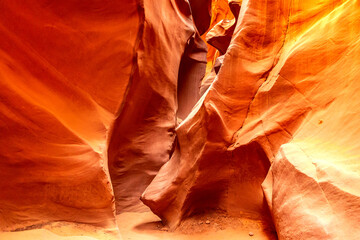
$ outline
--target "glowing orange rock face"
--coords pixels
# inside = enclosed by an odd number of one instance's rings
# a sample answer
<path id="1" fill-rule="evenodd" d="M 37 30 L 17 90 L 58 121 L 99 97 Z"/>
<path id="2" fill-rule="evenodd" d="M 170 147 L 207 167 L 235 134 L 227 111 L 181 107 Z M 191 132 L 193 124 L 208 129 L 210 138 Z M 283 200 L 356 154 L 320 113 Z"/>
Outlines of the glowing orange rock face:
<path id="1" fill-rule="evenodd" d="M 206 208 L 220 208 L 234 214 L 241 212 L 249 212 L 253 217 L 262 218 L 269 218 L 262 191 L 261 184 L 267 173 L 270 163 L 257 142 L 232 150 L 228 149 L 232 142 L 234 133 L 240 128 L 247 116 L 248 108 L 257 90 L 266 77 L 266 73 L 271 69 L 284 40 L 284 35 L 287 25 L 287 15 L 281 15 L 280 2 L 271 4 L 264 2 L 250 1 L 240 23 L 239 22 L 233 35 L 237 36 L 240 31 L 243 37 L 235 37 L 232 42 L 225 57 L 221 70 L 207 93 L 197 104 L 196 108 L 182 123 L 177 130 L 179 145 L 169 162 L 165 164 L 143 195 L 143 200 L 152 210 L 163 218 L 173 227 L 177 225 L 181 219 L 194 212 Z M 253 42 L 253 37 L 267 40 L 260 43 Z M 267 28 L 274 29 L 269 37 L 265 34 Z"/>
<path id="2" fill-rule="evenodd" d="M 0 179 L 0 230 L 12 230 L 51 221 L 68 221 L 115 227 L 115 211 L 139 210 L 139 195 L 147 206 L 173 228 L 190 215 L 209 208 L 221 209 L 230 214 L 273 222 L 280 239 L 357 239 L 360 234 L 360 165 L 359 121 L 360 109 L 360 2 L 355 0 L 307 0 L 303 1 L 277 0 L 269 1 L 253 0 L 241 1 L 213 0 L 210 17 L 210 0 L 188 1 L 183 0 L 105 1 L 25 1 L 3 0 L 0 5 Z M 205 43 L 200 39 L 206 35 L 225 55 L 216 59 L 215 49 L 209 50 L 207 57 Z M 208 62 L 215 69 L 201 83 Z M 183 119 L 178 128 L 176 116 Z M 194 104 L 200 96 L 200 92 L 204 94 L 191 111 Z M 215 25 L 227 17 L 230 21 Z M 231 10 L 237 18 L 233 20 Z"/>
<path id="3" fill-rule="evenodd" d="M 0 144 L 0 227 L 7 230 L 57 220 L 78 222 L 106 226 L 115 226 L 114 195 L 119 209 L 135 206 L 142 192 L 164 162 L 168 160 L 174 138 L 177 104 L 177 83 L 180 61 L 188 40 L 195 32 L 188 3 L 182 0 L 161 2 L 148 0 L 143 2 L 129 0 L 100 2 L 96 1 L 42 1 L 33 2 L 2 1 L 0 8 L 2 15 L 0 19 L 0 70 L 1 74 L 0 105 L 1 133 Z M 165 27 L 159 31 L 159 26 Z"/>
<path id="4" fill-rule="evenodd" d="M 360 99 L 357 93 L 360 89 L 359 79 L 360 75 L 360 1 L 349 1 L 323 2 L 309 12 L 307 8 L 312 4 L 310 1 L 299 4 L 297 13 L 290 16 L 289 39 L 284 46 L 284 52 L 279 60 L 279 65 L 268 84 L 259 89 L 258 98 L 254 100 L 254 108 L 264 104 L 261 100 L 267 91 L 268 105 L 255 117 L 263 120 L 264 130 L 276 150 L 283 141 L 279 137 L 279 132 L 290 137 L 289 144 L 282 145 L 277 153 L 267 178 L 263 185 L 268 203 L 272 211 L 278 234 L 280 239 L 300 238 L 305 239 L 357 239 L 360 233 L 359 223 L 360 219 L 360 167 L 358 159 L 360 148 L 358 141 L 360 130 L 358 121 L 360 113 Z M 279 124 L 282 130 L 277 133 L 270 131 L 272 122 Z M 283 97 L 287 99 L 285 104 L 274 104 L 279 97 L 280 88 Z M 298 127 L 292 125 L 292 118 L 304 119 Z"/>
<path id="5" fill-rule="evenodd" d="M 136 4 L 132 1 L 113 2 L 106 5 L 95 1 L 83 3 L 79 1 L 39 1 L 33 2 L 11 1 L 3 1 L 0 5 L 1 16 L 0 21 L 0 70 L 1 74 L 0 105 L 1 132 L 0 143 L 1 160 L 0 165 L 0 226 L 4 229 L 11 229 L 56 220 L 74 221 L 104 225 L 114 224 L 114 212 L 112 188 L 107 172 L 106 144 L 108 131 L 123 98 L 131 71 L 136 37 L 139 24 Z"/>
<path id="6" fill-rule="evenodd" d="M 359 133 L 358 117 L 360 113 L 358 94 L 360 85 L 357 80 L 360 76 L 360 6 L 359 1 L 253 1 L 243 1 L 237 26 L 220 71 L 209 90 L 198 103 L 196 107 L 177 129 L 178 147 L 169 162 L 165 164 L 143 195 L 143 201 L 156 213 L 172 226 L 176 226 L 184 217 L 206 207 L 220 208 L 234 215 L 251 215 L 255 218 L 266 218 L 268 205 L 280 239 L 356 239 L 359 234 L 360 189 L 358 156 L 360 149 L 358 141 Z M 266 174 L 266 181 L 262 184 Z M 265 200 L 261 183 L 265 193 Z"/>
<path id="7" fill-rule="evenodd" d="M 209 31 L 217 24 L 225 19 L 229 20 L 233 20 L 234 16 L 231 11 L 228 0 L 212 0 L 211 13 L 211 21 L 210 26 L 207 31 L 202 36 L 203 39 L 206 40 L 206 36 Z M 219 56 L 219 52 L 216 48 L 209 44 L 207 44 L 208 48 L 207 59 L 208 64 L 207 65 L 207 69 L 206 73 L 208 74 L 210 73 L 212 68 L 215 63 L 216 58 Z"/>
<path id="8" fill-rule="evenodd" d="M 221 66 L 223 59 L 231 40 L 234 31 L 236 26 L 242 1 L 240 0 L 232 0 L 228 1 L 224 0 L 217 0 L 212 2 L 212 19 L 211 26 L 207 32 L 202 36 L 208 44 L 207 63 L 206 74 L 202 81 L 200 91 L 202 95 L 205 92 L 213 81 L 215 76 L 218 72 Z"/>
<path id="9" fill-rule="evenodd" d="M 195 42 L 190 40 L 195 38 L 195 28 L 191 16 L 190 8 L 187 2 L 183 0 L 164 1 L 150 0 L 144 2 L 144 12 L 142 16 L 144 23 L 139 42 L 139 46 L 137 50 L 137 64 L 134 70 L 125 100 L 116 118 L 109 145 L 108 155 L 109 159 L 109 169 L 114 190 L 118 211 L 127 210 L 138 210 L 141 205 L 139 198 L 141 194 L 154 177 L 161 166 L 168 160 L 173 147 L 175 135 L 176 114 L 178 106 L 177 95 L 178 78 L 186 81 L 191 80 L 193 75 L 180 77 L 179 72 L 183 54 L 189 46 L 189 42 Z M 196 96 L 180 98 L 185 101 L 194 97 L 196 102 Z M 190 70 L 185 65 L 183 71 Z M 206 48 L 203 55 L 205 59 L 206 53 Z M 184 89 L 188 88 L 184 83 Z"/>

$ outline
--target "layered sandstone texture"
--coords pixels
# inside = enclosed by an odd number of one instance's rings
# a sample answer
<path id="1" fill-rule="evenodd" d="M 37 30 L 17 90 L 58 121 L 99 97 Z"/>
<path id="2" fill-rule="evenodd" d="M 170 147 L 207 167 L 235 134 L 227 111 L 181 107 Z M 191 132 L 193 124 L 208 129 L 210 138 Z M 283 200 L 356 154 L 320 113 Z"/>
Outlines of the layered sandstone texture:
<path id="1" fill-rule="evenodd" d="M 243 1 L 234 33 L 220 69 L 213 82 L 190 114 L 176 130 L 178 144 L 170 161 L 165 164 L 142 196 L 143 202 L 172 227 L 176 227 L 184 218 L 205 208 L 217 208 L 234 215 L 263 219 L 271 216 L 280 239 L 357 239 L 360 233 L 360 185 L 359 144 L 357 140 L 360 136 L 360 100 L 357 93 L 360 89 L 360 2 L 355 0 L 341 1 L 254 1 Z"/>
<path id="2" fill-rule="evenodd" d="M 229 20 L 234 19 L 234 16 L 231 11 L 228 0 L 212 0 L 211 3 L 211 18 L 210 25 L 208 29 L 202 36 L 203 39 L 206 40 L 207 33 L 216 25 L 221 22 L 225 20 Z M 207 74 L 210 72 L 214 64 L 215 59 L 219 56 L 219 51 L 214 47 L 207 42 L 208 49 L 207 58 L 208 63 L 207 66 Z"/>
<path id="3" fill-rule="evenodd" d="M 17 230 L 57 221 L 91 224 L 99 227 L 117 229 L 116 214 L 128 211 L 141 211 L 146 208 L 139 199 L 174 230 L 185 218 L 208 211 L 265 222 L 276 229 L 279 239 L 358 239 L 360 233 L 360 95 L 360 0 L 123 0 L 119 1 L 45 0 L 31 1 L 1 0 L 0 8 L 0 230 Z"/>
<path id="4" fill-rule="evenodd" d="M 139 23 L 136 4 L 130 1 L 119 3 L 114 2 L 107 5 L 94 1 L 82 4 L 78 1 L 28 1 L 2 1 L 0 5 L 1 16 L 0 21 L 0 66 L 1 70 L 0 109 L 1 128 L 0 149 L 1 160 L 0 165 L 0 224 L 2 229 L 11 230 L 45 222 L 58 220 L 82 222 L 104 225 L 114 225 L 114 215 L 113 192 L 107 170 L 107 143 L 108 133 L 126 91 L 132 69 L 134 49 Z"/>
<path id="5" fill-rule="evenodd" d="M 177 85 L 192 89 L 198 78 L 198 86 L 205 72 L 206 58 L 206 45 L 200 38 L 192 19 L 190 5 L 184 0 L 159 1 L 155 0 L 137 1 L 133 0 L 115 1 L 50 1 L 44 0 L 27 2 L 10 0 L 0 2 L 0 133 L 0 229 L 13 230 L 53 221 L 67 221 L 93 224 L 97 226 L 115 227 L 115 210 L 138 209 L 140 195 L 155 175 L 162 164 L 168 160 L 173 147 L 178 103 Z M 185 105 L 195 103 L 200 95 L 195 93 L 181 98 Z M 194 72 L 181 77 L 185 83 L 178 83 L 179 68 L 182 62 L 184 72 Z M 184 112 L 192 110 L 186 105 Z"/>
<path id="6" fill-rule="evenodd" d="M 136 60 L 125 97 L 115 118 L 109 142 L 108 151 L 109 170 L 114 190 L 117 211 L 139 210 L 142 205 L 139 199 L 141 194 L 154 177 L 162 165 L 169 160 L 169 156 L 172 152 L 175 138 L 176 114 L 178 110 L 184 115 L 189 112 L 200 96 L 196 90 L 203 76 L 200 72 L 205 72 L 206 58 L 206 45 L 200 38 L 193 21 L 189 4 L 184 0 L 159 1 L 155 0 L 143 1 L 142 9 L 139 14 L 141 23 L 136 50 Z"/>

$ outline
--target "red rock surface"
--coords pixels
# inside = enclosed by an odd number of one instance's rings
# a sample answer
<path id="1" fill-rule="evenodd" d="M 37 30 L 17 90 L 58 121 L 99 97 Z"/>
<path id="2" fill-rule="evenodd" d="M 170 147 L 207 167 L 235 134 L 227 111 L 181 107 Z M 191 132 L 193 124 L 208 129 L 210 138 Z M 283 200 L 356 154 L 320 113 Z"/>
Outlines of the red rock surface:
<path id="1" fill-rule="evenodd" d="M 357 118 L 360 110 L 356 93 L 360 85 L 356 81 L 360 73 L 359 60 L 360 8 L 359 1 L 244 1 L 241 10 L 236 29 L 222 67 L 210 88 L 187 119 L 177 128 L 178 146 L 170 161 L 163 166 L 159 173 L 143 195 L 143 201 L 173 228 L 185 217 L 205 207 L 220 208 L 231 214 L 261 218 L 265 217 L 268 203 L 280 239 L 356 239 L 359 234 L 359 169 L 357 158 L 360 148 L 356 142 L 359 132 Z M 273 164 L 263 185 L 266 195 L 265 201 L 261 185 L 271 163 Z"/>
<path id="2" fill-rule="evenodd" d="M 0 153 L 1 157 L 0 168 L 0 229 L 12 229 L 57 220 L 82 222 L 110 226 L 115 224 L 113 198 L 113 193 L 107 169 L 107 136 L 115 115 L 122 102 L 131 72 L 134 55 L 134 47 L 139 25 L 137 6 L 133 1 L 110 2 L 106 4 L 96 1 L 83 2 L 79 1 L 1 1 L 0 8 L 0 73 L 0 120 Z"/>
<path id="3" fill-rule="evenodd" d="M 223 61 L 224 55 L 228 48 L 234 32 L 241 7 L 242 1 L 240 0 L 230 0 L 227 2 L 223 0 L 213 1 L 212 6 L 212 19 L 211 26 L 207 32 L 202 36 L 206 41 L 208 45 L 207 62 L 206 72 L 205 76 L 202 81 L 200 89 L 200 93 L 201 95 L 206 91 L 213 81 L 221 66 Z"/>
<path id="4" fill-rule="evenodd" d="M 232 142 L 234 133 L 239 129 L 246 118 L 249 106 L 257 90 L 265 79 L 267 73 L 272 67 L 276 57 L 282 46 L 285 37 L 283 34 L 287 27 L 287 15 L 281 15 L 280 2 L 270 4 L 266 2 L 250 1 L 240 16 L 235 35 L 226 55 L 220 72 L 208 91 L 197 104 L 196 108 L 182 123 L 177 130 L 178 146 L 170 161 L 165 164 L 151 184 L 143 194 L 143 200 L 153 211 L 164 219 L 171 227 L 175 227 L 183 218 L 203 208 L 220 208 L 234 214 L 244 212 L 254 217 L 268 217 L 261 186 L 270 165 L 266 155 L 259 144 L 255 142 L 232 150 L 228 149 Z M 270 36 L 266 35 L 266 28 L 275 29 Z M 253 37 L 268 40 L 259 43 L 254 41 Z"/>
<path id="5" fill-rule="evenodd" d="M 191 48 L 196 48 L 195 33 L 196 31 L 192 19 L 189 5 L 183 0 L 164 1 L 148 0 L 144 2 L 143 22 L 144 22 L 137 51 L 137 61 L 125 99 L 116 116 L 108 148 L 109 168 L 117 205 L 118 212 L 122 210 L 137 210 L 141 207 L 139 199 L 141 194 L 154 177 L 161 166 L 168 160 L 173 148 L 175 133 L 176 115 L 178 103 L 177 98 L 177 91 L 179 71 L 183 53 L 188 49 L 188 56 L 192 57 Z M 186 82 L 180 85 L 187 89 L 192 86 L 191 80 L 197 76 L 191 73 L 179 78 Z M 198 96 L 190 94 L 181 99 L 185 104 L 185 112 L 189 101 L 196 101 Z M 184 71 L 190 70 L 190 66 L 182 66 Z"/>
<path id="6" fill-rule="evenodd" d="M 234 31 L 237 23 L 237 21 L 241 7 L 242 1 L 238 0 L 234 1 L 229 1 L 229 7 L 234 17 L 230 16 L 223 19 L 218 22 L 208 31 L 206 35 L 206 39 L 207 43 L 211 45 L 220 51 L 220 55 L 224 55 L 226 52 L 231 40 Z"/>
<path id="7" fill-rule="evenodd" d="M 287 119 L 273 113 L 278 110 L 282 114 L 280 108 L 272 104 L 266 108 L 274 110 L 262 111 L 260 118 L 265 120 L 265 116 L 275 116 L 263 122 L 268 130 L 275 118 L 285 136 L 287 132 L 291 134 L 289 144 L 282 145 L 277 153 L 267 178 L 263 185 L 269 205 L 272 211 L 278 234 L 280 239 L 357 239 L 360 234 L 360 174 L 359 159 L 360 146 L 357 140 L 360 130 L 358 121 L 360 113 L 360 100 L 357 93 L 360 89 L 359 79 L 360 75 L 360 6 L 359 1 L 339 1 L 336 3 L 330 2 L 307 14 L 306 5 L 300 6 L 301 11 L 291 19 L 291 27 L 295 30 L 300 19 L 319 20 L 297 37 L 296 41 L 284 46 L 286 61 L 280 58 L 281 66 L 277 71 L 278 76 L 269 82 L 273 89 L 290 87 L 294 92 L 282 95 L 294 103 L 282 107 L 287 112 L 292 109 Z M 288 119 L 294 118 L 302 114 L 303 121 L 295 132 Z M 276 148 L 281 142 L 276 134 L 267 134 L 269 139 L 279 139 L 271 141 Z M 259 101 L 263 91 L 274 92 L 263 87 L 259 92 Z M 330 11 L 323 11 L 331 5 Z M 276 98 L 272 93 L 268 98 Z M 297 33 L 292 31 L 292 36 Z"/>
<path id="8" fill-rule="evenodd" d="M 225 19 L 229 19 L 230 20 L 234 18 L 234 17 L 231 11 L 228 0 L 212 0 L 211 13 L 211 19 L 210 26 L 208 29 L 202 36 L 203 39 L 206 40 L 206 36 L 207 34 L 216 24 Z M 211 71 L 215 62 L 215 59 L 219 56 L 219 52 L 216 48 L 209 44 L 207 44 L 208 48 L 207 59 L 208 64 L 207 65 L 206 75 L 208 75 Z"/>
<path id="9" fill-rule="evenodd" d="M 173 145 L 176 120 L 178 74 L 181 58 L 190 39 L 195 37 L 195 28 L 188 3 L 184 0 L 170 1 L 109 1 L 105 2 L 93 1 L 42 1 L 33 2 L 3 1 L 0 5 L 1 12 L 0 27 L 1 108 L 0 185 L 0 228 L 10 230 L 57 220 L 87 223 L 104 226 L 115 226 L 115 200 L 118 211 L 125 209 L 137 209 L 141 193 L 150 182 L 162 164 L 168 160 Z M 195 102 L 199 96 L 191 96 L 184 100 Z M 191 75 L 186 80 L 190 82 L 194 77 L 201 78 Z"/>
<path id="10" fill-rule="evenodd" d="M 5 231 L 28 228 L 40 228 L 42 224 L 59 221 L 91 224 L 106 229 L 117 229 L 115 213 L 144 210 L 139 198 L 173 230 L 188 217 L 182 229 L 193 225 L 192 219 L 203 219 L 199 213 L 211 213 L 216 221 L 228 219 L 248 219 L 275 228 L 279 239 L 357 239 L 360 234 L 360 146 L 359 142 L 360 90 L 360 0 L 273 0 L 269 1 L 253 0 L 196 0 L 54 1 L 33 1 L 3 0 L 0 5 L 0 229 Z M 205 38 L 220 51 L 205 43 Z"/>

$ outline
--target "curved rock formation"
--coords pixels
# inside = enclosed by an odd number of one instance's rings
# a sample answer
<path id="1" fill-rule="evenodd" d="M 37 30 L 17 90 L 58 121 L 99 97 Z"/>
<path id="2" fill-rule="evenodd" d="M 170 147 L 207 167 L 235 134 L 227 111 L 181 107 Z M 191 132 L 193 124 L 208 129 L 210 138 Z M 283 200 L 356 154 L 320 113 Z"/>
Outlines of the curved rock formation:
<path id="1" fill-rule="evenodd" d="M 2 1 L 0 9 L 4 14 L 0 19 L 1 75 L 1 141 L 0 152 L 2 159 L 0 166 L 1 194 L 0 223 L 1 229 L 11 230 L 37 224 L 60 220 L 115 227 L 115 201 L 118 211 L 138 209 L 139 197 L 155 175 L 162 164 L 168 160 L 173 147 L 176 120 L 178 75 L 182 55 L 189 45 L 188 57 L 203 63 L 199 71 L 205 72 L 206 48 L 196 33 L 188 2 L 184 0 L 162 1 L 109 1 L 105 3 L 90 1 L 85 4 L 81 1 L 44 1 L 22 4 L 18 1 Z M 185 84 L 200 83 L 201 73 L 184 76 Z M 182 100 L 194 104 L 199 96 L 190 95 Z M 197 69 L 191 65 L 183 70 Z"/>
<path id="2" fill-rule="evenodd" d="M 0 7 L 0 231 L 41 228 L 43 224 L 59 221 L 90 224 L 105 229 L 117 229 L 116 212 L 143 210 L 140 199 L 173 230 L 186 218 L 207 211 L 212 213 L 267 222 L 275 228 L 279 239 L 357 239 L 360 234 L 360 144 L 358 140 L 360 135 L 360 4 L 360 0 L 189 0 L 57 1 L 40 0 L 36 1 L 2 0 Z M 203 41 L 206 35 L 208 40 L 217 50 Z"/>
<path id="3" fill-rule="evenodd" d="M 228 20 L 230 19 L 223 19 L 218 23 L 207 33 L 206 37 L 206 41 L 217 49 L 219 50 L 221 55 L 225 54 L 228 47 L 230 43 L 234 29 L 235 29 L 236 20 L 234 19 Z"/>
<path id="4" fill-rule="evenodd" d="M 235 29 L 241 6 L 242 1 L 237 0 L 235 1 L 229 1 L 229 6 L 235 18 L 227 19 L 226 18 L 221 20 L 214 26 L 212 28 L 206 35 L 206 39 L 207 43 L 208 43 L 220 51 L 220 54 L 223 55 L 225 54 L 230 43 L 233 33 Z"/>
<path id="5" fill-rule="evenodd" d="M 205 207 L 221 208 L 231 214 L 259 217 L 266 214 L 265 203 L 269 204 L 279 239 L 356 239 L 359 228 L 355 226 L 359 222 L 358 213 L 360 207 L 358 177 L 359 166 L 355 160 L 360 148 L 354 141 L 359 135 L 356 117 L 360 110 L 356 96 L 360 86 L 356 80 L 360 73 L 359 60 L 360 6 L 358 1 L 243 1 L 237 27 L 218 76 L 192 112 L 177 129 L 178 147 L 170 161 L 164 165 L 155 179 L 143 194 L 143 201 L 173 228 L 184 218 Z M 264 201 L 261 185 L 268 167 L 273 163 L 264 185 L 267 201 Z"/>
<path id="6" fill-rule="evenodd" d="M 258 144 L 251 144 L 247 152 L 245 147 L 230 151 L 229 147 L 232 143 L 234 133 L 240 128 L 247 116 L 248 107 L 257 91 L 276 61 L 276 57 L 284 42 L 288 15 L 279 2 L 275 1 L 271 3 L 256 1 L 249 1 L 245 9 L 239 17 L 240 21 L 235 32 L 235 36 L 224 59 L 223 65 L 217 77 L 207 92 L 201 99 L 189 117 L 183 121 L 177 130 L 178 146 L 170 161 L 165 164 L 143 195 L 141 200 L 172 227 L 176 227 L 182 219 L 200 209 L 214 207 L 219 207 L 232 213 L 246 212 L 254 217 L 266 216 L 267 211 L 261 187 L 261 183 L 265 177 L 270 164 Z M 259 169 L 254 172 L 249 169 L 251 160 Z M 265 40 L 259 43 L 254 41 L 253 37 Z M 276 30 L 270 32 L 268 28 Z"/>
<path id="7" fill-rule="evenodd" d="M 89 1 L 85 3 L 81 1 L 44 1 L 27 2 L 10 0 L 1 2 L 0 7 L 2 14 L 0 18 L 0 84 L 0 117 L 1 121 L 0 156 L 0 228 L 9 230 L 56 220 L 81 222 L 105 226 L 115 226 L 113 193 L 107 169 L 107 135 L 115 115 L 123 99 L 132 67 L 133 51 L 139 24 L 137 5 L 134 1 L 110 2 L 104 4 L 97 1 Z"/>
<path id="8" fill-rule="evenodd" d="M 207 33 L 218 23 L 224 19 L 228 19 L 230 20 L 234 18 L 234 17 L 229 6 L 228 0 L 212 0 L 211 13 L 211 21 L 210 26 L 206 32 L 202 35 L 202 37 L 205 42 Z M 214 47 L 209 44 L 207 44 L 208 49 L 207 58 L 207 62 L 206 75 L 207 75 L 211 72 L 216 59 L 219 55 L 219 51 Z"/>
<path id="9" fill-rule="evenodd" d="M 217 16 L 213 18 L 212 28 L 208 30 L 205 36 L 206 42 L 207 40 L 209 50 L 207 54 L 207 68 L 205 77 L 203 78 L 200 91 L 202 95 L 214 80 L 214 70 L 216 74 L 217 74 L 222 64 L 224 56 L 230 43 L 234 31 L 237 23 L 237 19 L 241 8 L 242 0 L 229 0 L 228 5 L 223 1 L 217 1 L 213 3 L 214 5 L 213 11 L 215 16 Z M 224 18 L 219 20 L 219 16 Z M 227 7 L 223 7 L 224 4 Z"/>
<path id="10" fill-rule="evenodd" d="M 131 79 L 131 84 L 128 89 L 126 97 L 117 115 L 108 148 L 109 169 L 114 190 L 118 212 L 122 210 L 136 210 L 141 207 L 139 199 L 141 194 L 154 177 L 161 166 L 168 160 L 173 147 L 175 131 L 177 104 L 177 89 L 179 69 L 182 56 L 188 43 L 194 36 L 196 31 L 191 17 L 190 6 L 185 0 L 159 1 L 155 0 L 145 0 L 144 5 L 142 33 L 139 42 L 139 46 L 136 51 L 137 59 Z M 191 81 L 194 75 L 189 75 L 187 82 Z M 190 95 L 185 97 L 194 97 L 196 102 L 197 96 Z"/>
<path id="11" fill-rule="evenodd" d="M 286 61 L 280 58 L 281 66 L 277 71 L 277 76 L 272 78 L 267 85 L 259 90 L 259 101 L 254 101 L 254 107 L 264 103 L 260 100 L 266 91 L 269 99 L 279 96 L 276 90 L 289 88 L 291 91 L 282 91 L 282 96 L 294 104 L 287 104 L 280 109 L 281 104 L 271 104 L 266 108 L 274 110 L 261 111 L 255 118 L 269 119 L 263 122 L 266 133 L 270 128 L 270 123 L 276 121 L 283 135 L 291 132 L 291 143 L 282 145 L 278 152 L 267 178 L 263 185 L 280 239 L 357 239 L 360 234 L 360 168 L 358 159 L 360 148 L 358 141 L 360 130 L 358 121 L 360 113 L 358 92 L 360 88 L 358 80 L 360 76 L 360 47 L 359 43 L 360 31 L 360 6 L 358 1 L 339 1 L 331 12 L 324 11 L 325 5 L 321 7 L 322 12 L 316 11 L 310 15 L 320 19 L 298 37 L 296 42 L 284 46 L 284 54 Z M 291 23 L 295 27 L 299 20 L 309 16 L 304 5 L 299 14 L 291 18 Z M 295 118 L 301 113 L 304 119 L 296 131 L 292 130 L 290 119 Z M 277 134 L 267 134 L 276 150 L 282 142 Z M 286 111 L 292 113 L 286 118 L 274 114 L 277 110 L 280 114 Z M 270 120 L 270 116 L 274 116 L 274 120 Z M 295 35 L 295 31 L 289 33 Z"/>
<path id="12" fill-rule="evenodd" d="M 197 31 L 193 36 L 188 42 L 181 60 L 179 71 L 177 91 L 177 106 L 178 104 L 177 114 L 176 114 L 178 118 L 183 119 L 189 114 L 196 103 L 200 97 L 200 90 L 201 82 L 205 75 L 207 62 L 207 48 L 206 44 L 200 36 Z"/>

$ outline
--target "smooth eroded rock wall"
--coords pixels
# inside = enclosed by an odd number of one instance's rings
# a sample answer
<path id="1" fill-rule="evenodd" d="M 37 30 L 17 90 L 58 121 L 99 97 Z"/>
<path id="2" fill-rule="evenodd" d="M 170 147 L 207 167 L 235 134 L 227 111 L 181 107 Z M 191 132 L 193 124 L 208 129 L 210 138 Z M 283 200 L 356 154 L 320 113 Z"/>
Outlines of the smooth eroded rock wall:
<path id="1" fill-rule="evenodd" d="M 358 179 L 359 166 L 357 162 L 359 147 L 356 140 L 359 136 L 358 118 L 360 111 L 357 97 L 360 68 L 359 61 L 359 1 L 255 1 L 249 0 L 242 3 L 237 26 L 218 75 L 197 106 L 177 129 L 179 144 L 171 160 L 163 166 L 158 175 L 143 194 L 142 201 L 174 228 L 183 218 L 203 208 L 220 208 L 231 214 L 242 216 L 265 217 L 268 206 L 280 239 L 355 239 L 358 235 L 359 188 Z M 261 185 L 267 174 L 266 180 L 263 184 L 264 196 Z"/>
<path id="2" fill-rule="evenodd" d="M 108 226 L 114 226 L 114 203 L 112 187 L 107 169 L 107 145 L 108 133 L 117 111 L 121 105 L 130 77 L 134 55 L 134 47 L 139 25 L 138 7 L 136 1 L 108 1 L 104 3 L 97 1 L 44 1 L 31 2 L 15 1 L 2 1 L 0 5 L 1 16 L 0 21 L 0 157 L 0 223 L 1 229 L 11 230 L 31 225 L 60 220 Z"/>

